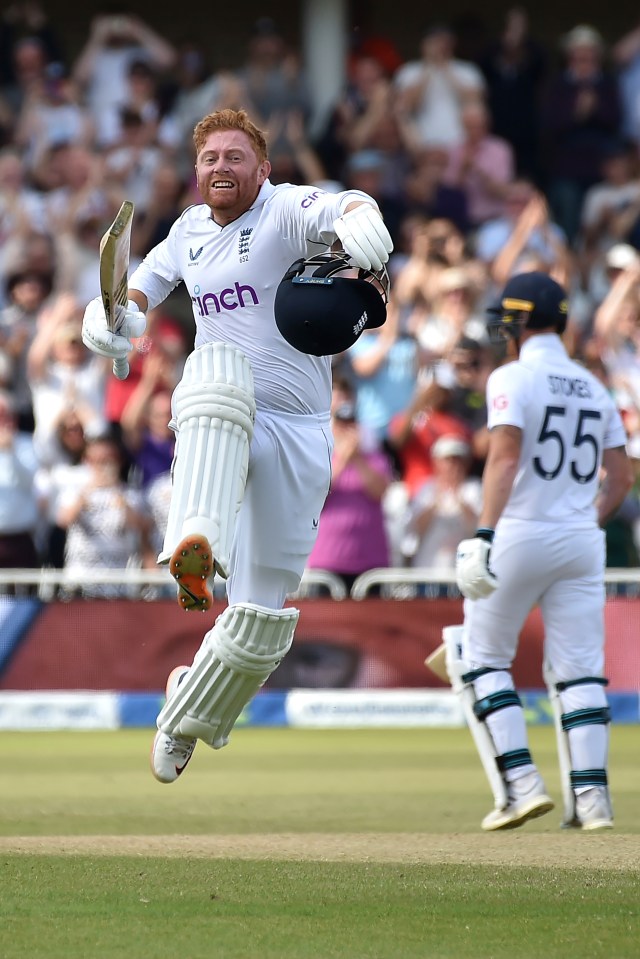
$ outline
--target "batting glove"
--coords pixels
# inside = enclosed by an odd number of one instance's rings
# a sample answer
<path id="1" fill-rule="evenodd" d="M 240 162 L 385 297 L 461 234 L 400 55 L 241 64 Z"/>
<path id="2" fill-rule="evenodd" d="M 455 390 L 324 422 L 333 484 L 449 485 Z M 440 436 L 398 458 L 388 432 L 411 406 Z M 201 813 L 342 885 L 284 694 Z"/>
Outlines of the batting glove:
<path id="1" fill-rule="evenodd" d="M 114 333 L 108 330 L 104 308 L 101 297 L 96 297 L 87 306 L 83 317 L 82 332 L 82 340 L 87 347 L 95 353 L 116 360 L 126 358 L 133 347 L 130 338 L 136 338 L 143 335 L 146 327 L 146 315 L 140 311 L 138 305 L 132 300 L 128 300 L 127 307 L 119 327 L 118 333 Z"/>
<path id="2" fill-rule="evenodd" d="M 377 209 L 367 204 L 363 204 L 336 219 L 333 224 L 334 230 L 348 256 L 361 268 L 379 270 L 388 260 L 393 248 L 393 242 L 381 215 Z"/>
<path id="3" fill-rule="evenodd" d="M 493 530 L 483 530 L 478 531 L 474 538 L 461 541 L 457 549 L 456 562 L 456 579 L 458 587 L 463 595 L 470 599 L 475 600 L 489 596 L 498 587 L 498 581 L 489 566 L 491 548 L 493 537 Z"/>

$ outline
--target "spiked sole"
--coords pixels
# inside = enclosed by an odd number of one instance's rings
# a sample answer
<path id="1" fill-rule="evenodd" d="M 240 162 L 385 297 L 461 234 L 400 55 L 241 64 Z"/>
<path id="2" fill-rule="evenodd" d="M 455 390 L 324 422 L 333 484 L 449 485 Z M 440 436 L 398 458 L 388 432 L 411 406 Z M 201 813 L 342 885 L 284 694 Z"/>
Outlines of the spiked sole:
<path id="1" fill-rule="evenodd" d="M 212 606 L 213 596 L 208 584 L 209 577 L 213 574 L 214 564 L 210 545 L 205 536 L 194 534 L 184 538 L 173 552 L 169 565 L 170 572 L 178 586 L 178 604 L 187 611 L 207 611 Z"/>

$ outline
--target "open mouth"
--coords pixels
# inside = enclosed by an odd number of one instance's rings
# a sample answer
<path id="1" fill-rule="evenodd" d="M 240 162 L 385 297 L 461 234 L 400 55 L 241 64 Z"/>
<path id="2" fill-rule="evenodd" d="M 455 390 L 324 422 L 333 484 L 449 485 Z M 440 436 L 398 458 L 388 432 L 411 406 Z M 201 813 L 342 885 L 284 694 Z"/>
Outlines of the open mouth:
<path id="1" fill-rule="evenodd" d="M 210 184 L 212 189 L 231 189 L 234 187 L 234 183 L 230 181 L 226 180 L 222 180 L 220 181 L 214 181 Z"/>

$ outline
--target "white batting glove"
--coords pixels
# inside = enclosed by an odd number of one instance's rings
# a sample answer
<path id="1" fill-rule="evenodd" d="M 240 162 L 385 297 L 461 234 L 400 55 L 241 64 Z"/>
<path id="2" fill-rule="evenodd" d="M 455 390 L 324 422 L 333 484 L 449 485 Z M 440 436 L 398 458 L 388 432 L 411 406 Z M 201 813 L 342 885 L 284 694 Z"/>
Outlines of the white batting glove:
<path id="1" fill-rule="evenodd" d="M 146 327 L 146 315 L 140 311 L 138 306 L 133 300 L 129 300 L 118 333 L 114 333 L 108 330 L 104 308 L 101 297 L 96 297 L 87 306 L 83 317 L 82 332 L 82 339 L 85 345 L 94 353 L 117 360 L 126 358 L 133 347 L 130 338 L 136 338 L 143 335 Z"/>
<path id="2" fill-rule="evenodd" d="M 379 270 L 388 260 L 393 248 L 393 242 L 381 215 L 377 209 L 368 204 L 363 204 L 336 219 L 333 224 L 333 228 L 345 251 L 359 268 Z"/>
<path id="3" fill-rule="evenodd" d="M 489 566 L 491 548 L 492 530 L 488 536 L 483 530 L 484 535 L 461 541 L 458 546 L 456 557 L 456 579 L 458 587 L 463 595 L 470 599 L 475 600 L 489 596 L 498 587 L 498 581 Z"/>

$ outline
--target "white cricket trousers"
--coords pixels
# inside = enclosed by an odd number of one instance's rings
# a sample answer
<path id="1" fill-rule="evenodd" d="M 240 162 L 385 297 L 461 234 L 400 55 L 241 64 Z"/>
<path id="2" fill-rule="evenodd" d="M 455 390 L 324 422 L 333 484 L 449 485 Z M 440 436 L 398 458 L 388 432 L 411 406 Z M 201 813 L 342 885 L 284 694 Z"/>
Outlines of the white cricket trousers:
<path id="1" fill-rule="evenodd" d="M 258 410 L 250 452 L 247 485 L 239 512 L 231 551 L 227 593 L 229 604 L 252 603 L 274 609 L 283 608 L 288 593 L 296 591 L 317 536 L 320 514 L 330 487 L 333 442 L 329 414 L 304 415 Z"/>
<path id="2" fill-rule="evenodd" d="M 596 525 L 580 528 L 520 520 L 502 519 L 497 530 L 491 554 L 491 566 L 498 579 L 498 589 L 489 597 L 475 601 L 465 600 L 464 661 L 469 664 L 509 670 L 515 656 L 520 632 L 531 609 L 539 603 L 545 631 L 545 655 L 559 680 L 565 681 L 590 676 L 602 676 L 604 667 L 605 535 Z"/>

